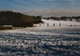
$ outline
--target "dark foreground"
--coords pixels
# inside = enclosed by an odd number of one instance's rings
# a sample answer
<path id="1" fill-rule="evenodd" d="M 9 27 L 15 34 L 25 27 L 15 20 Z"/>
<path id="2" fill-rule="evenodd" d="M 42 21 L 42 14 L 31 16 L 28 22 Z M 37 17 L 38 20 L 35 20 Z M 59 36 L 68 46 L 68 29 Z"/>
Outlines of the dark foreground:
<path id="1" fill-rule="evenodd" d="M 1 31 L 0 34 L 0 56 L 80 56 L 80 29 L 78 28 L 74 29 L 76 28 L 72 29 L 61 29 L 45 28 L 39 28 L 33 27 L 35 28 L 28 28 L 19 30 L 15 30 Z"/>

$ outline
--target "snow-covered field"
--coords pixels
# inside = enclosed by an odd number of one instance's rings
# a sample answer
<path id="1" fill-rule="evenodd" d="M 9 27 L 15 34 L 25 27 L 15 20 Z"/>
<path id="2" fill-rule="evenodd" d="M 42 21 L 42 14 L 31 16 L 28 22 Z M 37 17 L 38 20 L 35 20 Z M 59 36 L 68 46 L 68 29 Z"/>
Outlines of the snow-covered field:
<path id="1" fill-rule="evenodd" d="M 14 30 L 12 30 L 0 31 L 0 56 L 80 56 L 80 28 L 62 28 L 46 27 L 34 27 L 30 28 L 29 26 L 29 28 Z"/>

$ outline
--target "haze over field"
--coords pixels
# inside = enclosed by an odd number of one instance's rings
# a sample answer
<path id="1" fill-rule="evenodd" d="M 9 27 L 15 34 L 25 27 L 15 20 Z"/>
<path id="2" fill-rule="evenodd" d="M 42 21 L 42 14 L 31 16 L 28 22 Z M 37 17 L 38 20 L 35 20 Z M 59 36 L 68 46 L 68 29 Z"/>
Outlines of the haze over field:
<path id="1" fill-rule="evenodd" d="M 48 16 L 79 16 L 80 14 L 80 0 L 0 0 L 0 10 L 9 10 L 14 11 L 21 12 L 25 14 L 34 15 Z"/>

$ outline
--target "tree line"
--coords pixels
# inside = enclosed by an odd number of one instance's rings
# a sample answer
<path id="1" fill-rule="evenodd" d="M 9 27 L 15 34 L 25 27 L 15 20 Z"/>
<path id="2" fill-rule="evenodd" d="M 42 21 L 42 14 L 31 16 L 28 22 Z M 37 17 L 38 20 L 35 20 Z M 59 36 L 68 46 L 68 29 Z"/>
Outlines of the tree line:
<path id="1" fill-rule="evenodd" d="M 7 25 L 13 25 L 15 27 L 32 27 L 34 23 L 40 23 L 41 21 L 41 17 L 39 16 L 31 16 L 20 13 L 16 12 L 8 11 L 0 11 L 0 26 Z"/>
<path id="2" fill-rule="evenodd" d="M 63 16 L 59 17 L 48 17 L 44 19 L 48 19 L 59 20 L 64 20 L 64 21 L 68 20 L 72 21 L 74 19 L 78 22 L 80 22 L 80 16 Z"/>
<path id="3" fill-rule="evenodd" d="M 35 24 L 42 23 L 43 23 L 41 20 L 42 16 L 32 16 L 33 20 Z"/>

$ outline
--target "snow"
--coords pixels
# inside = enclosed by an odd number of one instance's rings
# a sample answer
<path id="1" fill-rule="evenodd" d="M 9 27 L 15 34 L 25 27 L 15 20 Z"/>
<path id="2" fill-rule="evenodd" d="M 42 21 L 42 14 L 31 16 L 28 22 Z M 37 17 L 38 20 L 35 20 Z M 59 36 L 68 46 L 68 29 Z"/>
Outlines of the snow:
<path id="1" fill-rule="evenodd" d="M 63 27 L 69 27 L 72 26 L 70 27 L 74 26 L 73 27 L 77 26 L 80 27 L 80 22 L 72 21 L 65 21 L 59 20 L 61 21 L 53 20 L 49 20 L 43 19 L 41 20 L 45 23 L 36 24 L 33 26 L 42 27 L 60 27 L 58 28 Z"/>
<path id="2" fill-rule="evenodd" d="M 80 53 L 80 50 L 77 49 L 79 49 L 80 41 L 80 29 L 71 29 L 73 28 L 69 29 L 61 28 L 62 29 L 58 28 L 60 29 L 54 29 L 54 27 L 27 27 L 27 28 L 12 30 L 1 31 L 0 34 L 0 55 L 3 56 L 18 56 L 22 55 L 21 56 L 25 55 L 24 56 L 28 55 L 26 56 L 33 56 L 33 55 L 29 55 L 31 54 L 35 54 L 34 55 L 35 56 L 41 56 L 39 55 L 44 56 L 47 54 L 48 56 L 52 56 L 54 55 L 59 56 L 57 55 L 62 56 L 64 56 L 62 55 L 68 54 L 68 56 L 73 56 L 71 55 L 76 56 Z M 68 49 L 65 48 L 69 47 L 68 48 Z M 3 50 L 5 49 L 6 51 Z M 21 54 L 20 55 L 19 55 L 17 54 Z M 46 47 L 47 45 L 47 49 Z M 59 53 L 61 54 L 58 54 Z"/>

